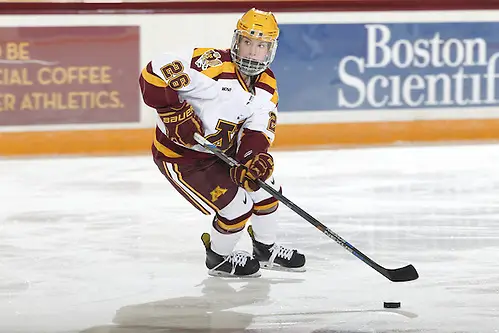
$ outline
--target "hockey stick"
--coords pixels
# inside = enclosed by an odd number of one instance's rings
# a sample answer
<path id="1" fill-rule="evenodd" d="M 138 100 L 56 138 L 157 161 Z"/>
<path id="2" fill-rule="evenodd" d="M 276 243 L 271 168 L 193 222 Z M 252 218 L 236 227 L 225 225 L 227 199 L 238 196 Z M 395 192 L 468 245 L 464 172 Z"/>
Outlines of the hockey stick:
<path id="1" fill-rule="evenodd" d="M 258 185 L 270 194 L 317 228 L 319 230 L 332 239 L 348 251 L 381 274 L 391 281 L 396 282 L 405 282 L 415 280 L 419 277 L 418 273 L 412 264 L 396 269 L 388 269 L 383 267 L 371 259 L 324 225 L 273 188 L 265 182 L 260 180 L 257 180 Z M 197 133 L 194 136 L 195 140 L 205 148 L 210 151 L 222 160 L 231 166 L 236 166 L 240 165 L 237 161 L 227 155 L 215 145 L 210 142 Z"/>

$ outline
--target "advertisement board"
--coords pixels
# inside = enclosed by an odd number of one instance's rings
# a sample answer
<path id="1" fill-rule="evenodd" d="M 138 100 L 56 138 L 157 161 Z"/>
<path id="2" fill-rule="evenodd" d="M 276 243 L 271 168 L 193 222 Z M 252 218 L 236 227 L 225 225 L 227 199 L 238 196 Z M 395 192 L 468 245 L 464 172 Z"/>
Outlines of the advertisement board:
<path id="1" fill-rule="evenodd" d="M 425 142 L 486 141 L 499 139 L 499 115 L 496 71 L 499 45 L 498 10 L 357 11 L 275 12 L 281 31 L 276 58 L 271 67 L 275 74 L 280 98 L 276 140 L 272 148 L 295 149 L 323 146 L 404 144 Z M 228 48 L 235 26 L 242 13 L 119 12 L 94 10 L 59 13 L 53 12 L 3 15 L 0 24 L 0 155 L 83 153 L 146 152 L 150 150 L 157 113 L 143 102 L 139 92 L 138 78 L 143 66 L 163 52 L 185 55 L 195 47 Z M 173 27 L 181 27 L 181 33 L 171 33 Z"/>
<path id="2" fill-rule="evenodd" d="M 0 126 L 94 123 L 118 123 L 136 122 L 140 121 L 140 103 L 137 82 L 140 62 L 139 28 L 135 26 L 116 26 L 66 27 L 0 27 Z"/>
<path id="3" fill-rule="evenodd" d="M 374 23 L 352 24 L 285 24 L 281 26 L 280 42 L 275 61 L 272 67 L 280 84 L 280 110 L 286 112 L 326 110 L 339 111 L 408 109 L 443 108 L 475 108 L 497 106 L 499 102 L 499 88 L 497 62 L 499 55 L 499 22 L 475 22 L 449 23 Z"/>

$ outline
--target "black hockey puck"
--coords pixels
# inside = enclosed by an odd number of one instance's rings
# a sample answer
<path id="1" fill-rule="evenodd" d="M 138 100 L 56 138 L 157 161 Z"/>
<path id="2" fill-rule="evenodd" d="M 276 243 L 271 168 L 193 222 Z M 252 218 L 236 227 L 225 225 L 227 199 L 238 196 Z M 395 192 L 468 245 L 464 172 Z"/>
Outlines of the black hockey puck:
<path id="1" fill-rule="evenodd" d="M 384 308 L 400 308 L 401 304 L 400 302 L 384 302 Z"/>

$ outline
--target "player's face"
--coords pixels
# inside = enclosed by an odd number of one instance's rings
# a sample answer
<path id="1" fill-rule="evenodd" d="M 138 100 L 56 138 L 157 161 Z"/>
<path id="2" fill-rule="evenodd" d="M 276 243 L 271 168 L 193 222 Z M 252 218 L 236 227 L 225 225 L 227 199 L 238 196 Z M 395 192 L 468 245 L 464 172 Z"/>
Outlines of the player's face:
<path id="1" fill-rule="evenodd" d="M 258 61 L 264 61 L 269 51 L 270 43 L 263 41 L 242 36 L 238 46 L 239 52 L 239 56 L 243 58 L 247 58 Z"/>

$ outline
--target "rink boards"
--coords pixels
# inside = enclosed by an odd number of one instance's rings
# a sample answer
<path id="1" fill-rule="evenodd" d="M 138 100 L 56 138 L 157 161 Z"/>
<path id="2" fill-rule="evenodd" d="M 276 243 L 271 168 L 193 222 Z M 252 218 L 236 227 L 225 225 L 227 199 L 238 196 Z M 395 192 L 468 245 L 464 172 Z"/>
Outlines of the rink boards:
<path id="1" fill-rule="evenodd" d="M 281 28 L 280 45 L 272 67 L 278 80 L 280 113 L 275 148 L 293 149 L 326 145 L 362 145 L 465 140 L 491 140 L 499 138 L 499 88 L 497 62 L 499 55 L 499 11 L 461 11 L 276 13 Z M 230 44 L 234 25 L 241 13 L 169 14 L 90 14 L 40 15 L 2 15 L 0 23 L 0 155 L 68 153 L 129 153 L 146 152 L 151 145 L 155 111 L 142 104 L 137 82 L 141 68 L 156 54 L 169 50 L 185 57 L 195 47 L 227 48 Z"/>

